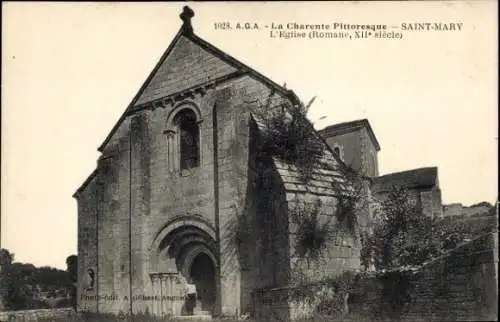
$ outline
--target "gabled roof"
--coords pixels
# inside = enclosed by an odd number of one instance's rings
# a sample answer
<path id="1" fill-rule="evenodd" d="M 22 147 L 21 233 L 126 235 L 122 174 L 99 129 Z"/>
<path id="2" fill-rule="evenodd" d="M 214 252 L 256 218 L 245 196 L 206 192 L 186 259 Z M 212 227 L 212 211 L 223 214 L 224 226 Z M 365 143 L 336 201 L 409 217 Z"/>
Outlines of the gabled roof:
<path id="1" fill-rule="evenodd" d="M 372 129 L 368 120 L 366 119 L 359 120 L 351 121 L 331 125 L 319 131 L 319 133 L 325 137 L 330 137 L 344 134 L 358 130 L 364 127 L 367 128 L 368 132 L 373 143 L 378 152 L 380 150 L 380 146 L 378 141 Z"/>
<path id="2" fill-rule="evenodd" d="M 79 195 L 97 175 L 97 169 L 94 169 L 94 170 L 80 186 L 73 195 L 72 197 L 76 199 Z"/>
<path id="3" fill-rule="evenodd" d="M 174 96 L 187 89 L 173 82 L 169 77 L 170 72 L 182 72 L 183 66 L 179 66 L 180 70 L 175 70 L 162 66 L 171 54 L 176 54 L 175 50 L 180 50 L 179 57 L 182 57 L 182 46 L 193 44 L 200 47 L 199 55 L 209 54 L 214 56 L 214 68 L 204 73 L 197 83 L 210 82 L 214 83 L 226 81 L 231 74 L 235 77 L 247 75 L 266 85 L 274 93 L 290 101 L 292 105 L 301 104 L 294 92 L 279 85 L 258 72 L 227 54 L 194 34 L 191 29 L 183 26 L 179 31 L 127 108 L 98 150 L 102 151 L 122 122 L 127 116 L 150 105 L 162 100 L 167 96 Z M 332 183 L 344 183 L 343 177 L 340 171 L 346 167 L 333 152 L 322 136 L 317 133 L 311 124 L 307 123 L 324 150 L 324 155 L 318 162 L 318 166 L 312 179 L 306 183 L 302 181 L 298 171 L 293 165 L 287 164 L 275 158 L 274 162 L 277 170 L 283 180 L 286 190 L 290 191 L 332 196 L 338 194 L 338 190 L 333 189 Z M 89 181 L 88 179 L 77 191 L 81 191 Z M 252 113 L 258 125 L 263 123 Z M 204 69 L 203 62 L 195 67 Z"/>
<path id="4" fill-rule="evenodd" d="M 371 189 L 375 192 L 379 192 L 388 191 L 393 186 L 397 186 L 404 187 L 408 189 L 421 188 L 427 188 L 438 187 L 438 167 L 426 167 L 400 172 L 392 173 L 377 177 L 372 178 L 373 185 Z"/>
<path id="5" fill-rule="evenodd" d="M 204 81 L 215 82 L 231 73 L 237 76 L 245 74 L 252 76 L 277 92 L 289 98 L 293 101 L 298 102 L 299 100 L 295 93 L 291 90 L 286 89 L 255 70 L 229 55 L 196 35 L 191 30 L 187 29 L 182 26 L 160 59 L 118 121 L 114 126 L 102 144 L 99 146 L 98 151 L 102 152 L 104 148 L 118 128 L 122 121 L 132 112 L 138 110 L 138 107 L 152 102 L 156 99 L 161 99 L 166 96 L 176 94 L 169 84 L 168 69 L 162 70 L 162 65 L 179 43 L 186 40 L 191 41 L 205 51 L 230 67 L 226 69 L 219 64 L 215 71 L 211 71 L 203 76 L 199 81 Z M 165 72 L 156 78 L 157 73 Z M 183 88 L 177 88 L 179 92 Z M 152 84 L 152 88 L 147 88 Z M 175 85 L 171 82 L 170 85 Z"/>

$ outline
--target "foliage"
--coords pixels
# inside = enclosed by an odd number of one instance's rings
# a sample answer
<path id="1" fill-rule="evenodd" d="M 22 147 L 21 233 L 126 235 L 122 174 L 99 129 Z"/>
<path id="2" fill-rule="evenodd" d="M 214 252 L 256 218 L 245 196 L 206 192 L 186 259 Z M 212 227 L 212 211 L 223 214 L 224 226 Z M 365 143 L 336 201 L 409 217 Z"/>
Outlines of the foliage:
<path id="1" fill-rule="evenodd" d="M 421 213 L 417 208 L 415 203 L 410 198 L 409 192 L 404 188 L 395 186 L 389 191 L 386 199 L 382 202 L 380 214 L 371 234 L 363 236 L 362 262 L 366 267 L 372 263 L 378 269 L 389 269 L 406 266 L 415 266 L 420 265 L 430 258 L 434 257 L 438 254 L 439 250 L 432 235 L 432 219 Z"/>
<path id="2" fill-rule="evenodd" d="M 2 299 L 6 310 L 16 310 L 29 309 L 48 308 L 52 307 L 46 301 L 41 298 L 41 292 L 54 292 L 58 290 L 68 290 L 71 284 L 68 273 L 64 271 L 49 267 L 40 267 L 38 268 L 31 264 L 27 264 L 12 262 L 14 256 L 5 250 L 1 250 L 4 258 L 1 273 L 0 286 Z"/>
<path id="3" fill-rule="evenodd" d="M 83 314 L 73 314 L 69 316 L 57 318 L 41 318 L 37 321 L 54 322 L 81 322 L 85 321 L 90 322 L 133 322 L 152 322 L 163 321 L 172 322 L 185 321 L 185 319 L 180 319 L 164 317 L 157 317 L 146 314 L 137 314 L 132 316 L 122 315 L 116 315 L 100 313 L 85 313 Z M 232 322 L 243 321 L 254 322 L 255 320 L 244 318 L 231 318 L 228 317 L 224 318 L 212 318 L 211 321 L 218 322 Z M 296 322 L 322 322 L 331 321 L 331 317 L 318 315 L 310 319 L 299 320 Z M 198 319 L 194 317 L 190 317 L 189 320 L 195 322 L 206 320 Z"/>
<path id="4" fill-rule="evenodd" d="M 495 214 L 489 213 L 467 217 L 451 217 L 435 220 L 433 224 L 433 237 L 442 252 L 450 250 L 479 236 L 498 230 L 498 220 Z"/>
<path id="5" fill-rule="evenodd" d="M 0 248 L 0 267 L 7 266 L 5 265 L 9 265 L 13 262 L 14 258 L 14 254 L 11 253 L 7 250 L 2 248 L 1 250 Z"/>
<path id="6" fill-rule="evenodd" d="M 412 272 L 403 270 L 395 270 L 384 272 L 376 277 L 378 281 L 382 286 L 381 299 L 380 303 L 375 303 L 381 306 L 378 311 L 392 319 L 399 319 L 403 313 L 406 307 L 411 302 L 411 297 L 410 295 L 413 289 L 413 285 L 411 282 L 411 278 Z"/>
<path id="7" fill-rule="evenodd" d="M 296 255 L 300 258 L 304 258 L 307 260 L 316 260 L 320 255 L 323 249 L 327 246 L 329 238 L 331 235 L 329 231 L 329 222 L 332 218 L 320 213 L 322 203 L 318 200 L 314 203 L 296 202 L 294 206 L 290 211 L 290 217 L 293 223 L 297 225 L 296 244 Z M 327 217 L 326 222 L 322 223 L 319 216 L 323 216 Z"/>
<path id="8" fill-rule="evenodd" d="M 326 297 L 321 300 L 315 308 L 317 312 L 331 317 L 340 318 L 347 313 L 346 310 L 348 297 L 352 294 L 355 283 L 357 276 L 354 272 L 347 271 L 342 274 L 332 279 L 322 281 L 322 283 L 333 290 L 332 296 Z"/>
<path id="9" fill-rule="evenodd" d="M 333 278 L 328 278 L 312 283 L 299 285 L 292 290 L 292 297 L 294 301 L 312 304 L 314 317 L 322 316 L 326 321 L 357 320 L 368 320 L 372 321 L 397 320 L 401 317 L 411 300 L 410 295 L 413 289 L 411 281 L 412 271 L 404 270 L 391 270 L 393 271 L 367 272 L 359 272 L 347 271 Z"/>
<path id="10" fill-rule="evenodd" d="M 9 279 L 9 275 L 11 274 L 11 266 L 14 259 L 14 255 L 7 250 L 2 248 L 0 251 L 0 306 L 0 310 L 4 304 L 9 301 L 7 297 L 8 291 L 11 287 Z"/>
<path id="11" fill-rule="evenodd" d="M 365 179 L 350 166 L 339 167 L 345 181 L 342 185 L 337 184 L 333 184 L 333 188 L 337 191 L 337 204 L 335 213 L 337 230 L 350 232 L 352 236 L 356 237 L 358 231 L 360 211 L 367 206 L 368 200 L 363 189 Z"/>
<path id="12" fill-rule="evenodd" d="M 45 322 L 54 321 L 54 322 L 61 321 L 67 321 L 78 322 L 82 321 L 95 322 L 124 322 L 126 321 L 143 322 L 174 321 L 175 320 L 161 317 L 157 317 L 147 314 L 136 314 L 132 316 L 127 315 L 122 313 L 116 315 L 112 314 L 100 313 L 87 312 L 83 312 L 78 314 L 73 314 L 70 316 L 58 318 L 40 318 L 39 321 L 47 321 Z"/>
<path id="13" fill-rule="evenodd" d="M 478 216 L 445 218 L 441 219 L 428 217 L 417 208 L 416 204 L 411 198 L 410 193 L 407 189 L 395 186 L 391 188 L 386 198 L 382 203 L 378 219 L 375 223 L 371 234 L 363 235 L 362 239 L 361 262 L 366 269 L 372 264 L 378 269 L 389 269 L 408 266 L 418 266 L 472 239 L 497 229 L 497 222 L 496 217 L 489 214 Z"/>
<path id="14" fill-rule="evenodd" d="M 254 221 L 265 223 L 264 218 L 252 218 L 247 215 L 249 207 L 255 206 L 247 202 L 249 194 L 258 193 L 260 202 L 257 208 L 265 205 L 265 209 L 258 213 L 263 214 L 273 207 L 276 189 L 266 186 L 261 179 L 266 177 L 266 171 L 273 157 L 280 159 L 286 163 L 297 166 L 297 170 L 304 180 L 312 176 L 313 167 L 321 155 L 321 149 L 312 149 L 311 147 L 317 145 L 312 126 L 306 118 L 309 109 L 313 102 L 314 98 L 307 104 L 302 103 L 296 106 L 284 103 L 277 106 L 272 103 L 275 92 L 270 91 L 265 104 L 252 112 L 261 115 L 261 119 L 266 121 L 266 130 L 261 132 L 260 142 L 253 142 L 250 148 L 251 164 L 243 166 L 238 159 L 229 159 L 234 176 L 230 176 L 226 179 L 234 192 L 233 202 L 230 206 L 232 213 L 231 219 L 224 223 L 221 247 L 225 255 L 221 267 L 223 272 L 228 273 L 237 268 L 233 263 L 233 259 L 237 259 L 242 268 L 248 265 L 250 250 L 247 249 L 252 240 L 251 226 Z M 231 150 L 239 150 L 242 140 L 236 139 L 231 142 Z M 242 191 L 241 177 L 249 178 L 250 181 L 246 191 Z M 254 169 L 262 170 L 259 176 L 255 176 Z"/>
<path id="15" fill-rule="evenodd" d="M 302 178 L 305 182 L 309 181 L 312 177 L 314 171 L 323 155 L 323 148 L 315 134 L 312 125 L 306 116 L 309 109 L 314 99 L 306 105 L 302 103 L 296 106 L 286 103 L 270 108 L 270 97 L 266 106 L 259 108 L 264 114 L 262 117 L 265 121 L 266 130 L 263 137 L 261 151 L 264 156 L 271 157 L 276 157 L 285 163 L 294 165 Z"/>
<path id="16" fill-rule="evenodd" d="M 311 203 L 301 202 L 296 202 L 294 207 L 290 209 L 290 218 L 299 227 L 296 236 L 297 252 L 298 258 L 305 258 L 307 262 L 317 260 L 325 248 L 339 240 L 347 237 L 344 233 L 348 233 L 357 241 L 359 237 L 358 232 L 360 213 L 369 201 L 363 189 L 365 179 L 351 167 L 342 165 L 336 170 L 341 171 L 344 180 L 340 183 L 336 182 L 332 183 L 332 187 L 336 192 L 336 203 L 334 207 L 333 216 L 326 212 L 319 199 L 315 202 Z"/>

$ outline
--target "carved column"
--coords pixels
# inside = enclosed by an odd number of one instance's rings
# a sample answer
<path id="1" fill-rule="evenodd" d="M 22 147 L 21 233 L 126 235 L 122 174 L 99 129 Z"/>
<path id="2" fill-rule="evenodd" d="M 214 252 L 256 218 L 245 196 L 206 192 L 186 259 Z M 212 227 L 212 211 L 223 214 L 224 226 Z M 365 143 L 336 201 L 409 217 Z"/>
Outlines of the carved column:
<path id="1" fill-rule="evenodd" d="M 175 131 L 171 130 L 167 130 L 166 132 L 165 130 L 167 145 L 167 156 L 168 170 L 171 172 L 175 171 L 176 167 L 176 155 L 177 157 L 176 148 L 177 144 L 176 136 L 177 136 Z"/>
<path id="2" fill-rule="evenodd" d="M 160 276 L 161 292 L 159 300 L 160 305 L 161 315 L 162 316 L 166 315 L 168 312 L 168 307 L 167 309 L 168 302 L 167 298 L 168 294 L 167 289 L 168 285 L 168 281 L 167 279 L 168 277 L 166 273 L 162 273 Z"/>
<path id="3" fill-rule="evenodd" d="M 171 272 L 165 274 L 166 284 L 165 291 L 166 289 L 166 294 L 165 298 L 166 302 L 166 312 L 169 314 L 173 315 L 174 313 L 174 301 L 176 300 L 177 296 L 174 292 L 174 286 L 175 280 L 174 280 L 177 273 Z"/>
<path id="4" fill-rule="evenodd" d="M 159 277 L 159 273 L 151 273 L 150 276 L 151 277 L 153 294 L 152 293 L 153 298 L 152 303 L 152 313 L 155 317 L 156 316 L 160 315 L 161 312 L 159 307 L 159 303 L 160 303 L 157 298 L 158 297 L 160 296 L 161 290 L 161 282 Z"/>

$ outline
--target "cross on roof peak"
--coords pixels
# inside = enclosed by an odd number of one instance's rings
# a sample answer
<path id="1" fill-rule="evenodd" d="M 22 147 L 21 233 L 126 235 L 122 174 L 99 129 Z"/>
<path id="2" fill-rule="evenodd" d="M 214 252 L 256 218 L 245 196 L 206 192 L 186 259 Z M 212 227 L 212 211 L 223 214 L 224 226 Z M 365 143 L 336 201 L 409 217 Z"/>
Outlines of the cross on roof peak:
<path id="1" fill-rule="evenodd" d="M 191 23 L 191 18 L 195 15 L 193 10 L 188 6 L 184 6 L 183 9 L 182 14 L 181 12 L 180 17 L 183 22 L 182 28 L 183 28 L 185 32 L 192 33 L 193 31 L 193 29 Z"/>

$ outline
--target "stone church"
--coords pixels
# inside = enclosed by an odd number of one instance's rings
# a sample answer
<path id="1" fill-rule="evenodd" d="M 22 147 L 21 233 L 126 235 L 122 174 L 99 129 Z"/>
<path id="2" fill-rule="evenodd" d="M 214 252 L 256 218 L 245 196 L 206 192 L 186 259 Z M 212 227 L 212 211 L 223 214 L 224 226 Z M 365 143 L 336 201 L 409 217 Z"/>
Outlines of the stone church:
<path id="1" fill-rule="evenodd" d="M 297 316 L 297 306 L 288 295 L 289 287 L 299 280 L 311 282 L 360 267 L 360 247 L 356 233 L 340 231 L 334 217 L 341 199 L 351 191 L 346 173 L 347 163 L 365 176 L 378 193 L 382 194 L 387 184 L 378 174 L 377 153 L 380 147 L 368 122 L 364 120 L 339 124 L 317 131 L 306 120 L 308 135 L 321 152 L 306 180 L 297 165 L 277 156 L 262 158 L 262 138 L 268 135 L 269 115 L 296 115 L 301 102 L 294 92 L 281 86 L 197 36 L 191 24 L 194 12 L 187 6 L 181 14 L 182 26 L 134 98 L 98 149 L 100 153 L 96 168 L 74 194 L 78 207 L 78 310 L 118 314 L 189 315 L 209 316 L 250 314 L 261 315 L 277 311 L 286 320 Z M 300 253 L 303 223 L 297 210 L 303 205 L 319 206 L 317 221 L 336 234 L 318 257 L 305 258 Z M 437 174 L 430 169 L 427 182 L 415 182 L 416 195 L 438 196 Z M 195 285 L 196 301 L 190 306 L 186 301 L 187 285 Z M 370 209 L 358 209 L 361 228 L 369 223 Z M 370 194 L 370 184 L 362 192 Z"/>

